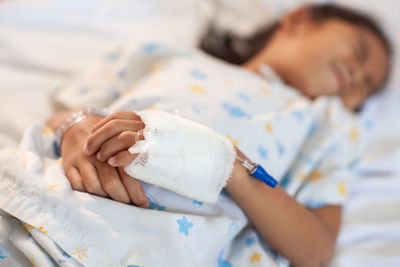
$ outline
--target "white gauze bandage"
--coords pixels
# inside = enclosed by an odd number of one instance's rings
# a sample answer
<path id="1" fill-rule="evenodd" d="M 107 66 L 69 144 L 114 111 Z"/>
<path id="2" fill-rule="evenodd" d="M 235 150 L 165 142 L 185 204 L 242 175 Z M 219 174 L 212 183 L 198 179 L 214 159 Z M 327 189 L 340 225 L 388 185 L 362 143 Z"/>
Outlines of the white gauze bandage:
<path id="1" fill-rule="evenodd" d="M 213 204 L 217 199 L 221 190 L 226 184 L 231 174 L 236 155 L 236 151 L 230 141 L 226 138 L 207 127 L 179 116 L 156 110 L 149 110 L 136 112 L 145 124 L 143 133 L 145 140 L 140 140 L 128 150 L 132 154 L 139 153 L 137 158 L 125 167 L 125 171 L 130 176 L 151 184 L 159 186 L 193 199 Z"/>

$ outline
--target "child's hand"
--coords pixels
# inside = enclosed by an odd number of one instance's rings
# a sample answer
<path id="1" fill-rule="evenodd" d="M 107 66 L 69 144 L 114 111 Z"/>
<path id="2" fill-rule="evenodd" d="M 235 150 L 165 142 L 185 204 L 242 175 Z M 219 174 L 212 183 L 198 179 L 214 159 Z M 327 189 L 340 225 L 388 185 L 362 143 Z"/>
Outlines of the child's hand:
<path id="1" fill-rule="evenodd" d="M 103 118 L 92 116 L 80 122 L 69 129 L 64 135 L 62 141 L 62 150 L 63 166 L 67 177 L 73 189 L 80 191 L 87 192 L 106 197 L 108 196 L 117 201 L 127 203 L 131 201 L 138 206 L 146 208 L 150 205 L 141 185 L 140 181 L 133 179 L 126 174 L 122 168 L 117 169 L 106 163 L 99 161 L 95 156 L 88 156 L 83 153 L 81 149 L 90 134 L 90 128 Z"/>
<path id="2" fill-rule="evenodd" d="M 96 157 L 101 161 L 105 161 L 108 160 L 109 165 L 116 167 L 127 165 L 135 159 L 137 155 L 131 154 L 128 150 L 135 142 L 138 131 L 143 129 L 145 126 L 140 117 L 132 112 L 116 112 L 100 121 L 93 127 L 92 132 L 87 141 L 84 148 L 84 153 L 89 156 L 97 153 Z M 139 139 L 144 139 L 140 134 Z"/>

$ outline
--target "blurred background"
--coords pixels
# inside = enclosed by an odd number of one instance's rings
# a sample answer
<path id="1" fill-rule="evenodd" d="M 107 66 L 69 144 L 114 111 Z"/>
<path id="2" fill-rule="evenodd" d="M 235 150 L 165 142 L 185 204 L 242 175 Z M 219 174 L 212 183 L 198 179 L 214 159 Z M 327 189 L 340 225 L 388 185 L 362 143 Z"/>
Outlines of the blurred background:
<path id="1" fill-rule="evenodd" d="M 168 43 L 175 46 L 196 47 L 210 27 L 223 31 L 227 31 L 243 37 L 249 36 L 266 25 L 278 19 L 281 15 L 302 5 L 312 3 L 335 3 L 355 8 L 370 14 L 376 18 L 391 39 L 395 50 L 392 76 L 385 92 L 370 99 L 361 114 L 371 127 L 369 150 L 359 168 L 361 178 L 355 182 L 347 205 L 337 250 L 331 266 L 400 266 L 400 68 L 398 52 L 400 47 L 400 2 L 396 0 L 334 0 L 328 1 L 304 0 L 111 0 L 0 0 L 0 148 L 18 146 L 24 129 L 29 123 L 42 122 L 54 112 L 50 99 L 51 91 L 88 68 L 106 54 L 125 44 L 141 43 L 145 41 Z"/>

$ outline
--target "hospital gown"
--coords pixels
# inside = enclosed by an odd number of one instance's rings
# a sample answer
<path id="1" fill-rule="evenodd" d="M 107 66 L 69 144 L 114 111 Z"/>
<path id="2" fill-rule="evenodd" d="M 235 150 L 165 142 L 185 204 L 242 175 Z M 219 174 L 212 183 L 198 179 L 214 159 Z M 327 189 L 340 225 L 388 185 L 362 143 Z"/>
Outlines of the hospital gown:
<path id="1" fill-rule="evenodd" d="M 193 50 L 176 50 L 157 44 L 150 43 L 139 47 L 120 49 L 104 56 L 103 61 L 81 76 L 55 91 L 54 97 L 57 103 L 69 108 L 94 106 L 103 107 L 109 106 L 109 111 L 156 109 L 174 113 L 207 126 L 225 136 L 251 159 L 260 164 L 278 181 L 285 191 L 306 207 L 313 209 L 331 205 L 343 205 L 348 191 L 348 184 L 356 174 L 354 168 L 363 152 L 365 123 L 344 109 L 339 98 L 321 97 L 311 101 L 296 90 L 286 85 L 265 65 L 261 75 L 225 63 Z M 150 209 L 142 209 L 85 193 L 72 191 L 63 173 L 59 150 L 53 134 L 48 128 L 36 125 L 27 130 L 18 152 L 2 151 L 0 159 L 5 167 L 1 167 L 0 208 L 24 222 L 24 229 L 18 229 L 31 244 L 24 246 L 12 243 L 33 262 L 41 261 L 40 266 L 212 266 L 287 266 L 289 262 L 269 248 L 253 228 L 244 214 L 224 189 L 215 204 L 202 203 L 149 184 L 142 184 L 150 201 Z M 0 263 L 11 256 L 4 241 L 0 251 Z M 2 214 L 3 222 L 14 219 Z"/>

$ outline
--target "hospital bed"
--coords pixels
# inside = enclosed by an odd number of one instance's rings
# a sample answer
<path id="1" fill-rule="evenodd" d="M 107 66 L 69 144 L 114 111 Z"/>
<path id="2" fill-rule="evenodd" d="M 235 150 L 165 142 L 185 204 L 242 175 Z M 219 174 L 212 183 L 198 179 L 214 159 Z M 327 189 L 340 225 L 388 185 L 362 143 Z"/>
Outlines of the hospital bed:
<path id="1" fill-rule="evenodd" d="M 285 12 L 305 3 L 330 2 L 345 4 L 375 14 L 393 41 L 395 51 L 400 47 L 400 20 L 397 14 L 400 3 L 394 0 L 342 0 L 338 1 L 288 0 L 214 0 L 120 0 L 116 1 L 94 0 L 37 0 L 33 1 L 17 0 L 1 0 L 0 5 L 0 148 L 17 147 L 26 126 L 32 123 L 42 122 L 51 115 L 54 109 L 50 100 L 52 90 L 91 65 L 108 51 L 126 43 L 134 43 L 143 40 L 159 41 L 179 46 L 195 46 L 210 23 L 219 28 L 232 31 L 240 35 L 250 34 L 258 28 L 275 19 Z M 400 113 L 400 66 L 396 53 L 393 59 L 393 73 L 385 92 L 374 97 L 366 104 L 361 113 L 372 129 L 369 134 L 370 142 L 368 152 L 359 167 L 361 178 L 354 182 L 349 200 L 344 209 L 343 224 L 335 254 L 330 266 L 400 266 L 400 124 L 398 120 Z"/>

